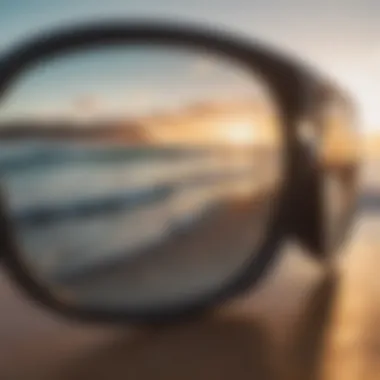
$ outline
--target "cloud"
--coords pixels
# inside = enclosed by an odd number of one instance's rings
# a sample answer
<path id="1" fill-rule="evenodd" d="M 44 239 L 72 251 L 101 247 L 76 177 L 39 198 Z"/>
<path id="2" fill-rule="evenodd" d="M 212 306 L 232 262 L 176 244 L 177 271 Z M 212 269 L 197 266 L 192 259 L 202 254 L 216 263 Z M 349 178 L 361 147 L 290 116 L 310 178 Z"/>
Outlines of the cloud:
<path id="1" fill-rule="evenodd" d="M 98 111 L 104 108 L 105 106 L 105 102 L 99 96 L 95 95 L 84 95 L 74 100 L 73 105 L 74 109 L 78 111 L 86 113 L 90 113 Z"/>
<path id="2" fill-rule="evenodd" d="M 209 58 L 203 57 L 202 57 L 195 59 L 192 63 L 190 67 L 190 73 L 198 77 L 208 76 L 216 72 L 217 68 L 215 61 Z"/>

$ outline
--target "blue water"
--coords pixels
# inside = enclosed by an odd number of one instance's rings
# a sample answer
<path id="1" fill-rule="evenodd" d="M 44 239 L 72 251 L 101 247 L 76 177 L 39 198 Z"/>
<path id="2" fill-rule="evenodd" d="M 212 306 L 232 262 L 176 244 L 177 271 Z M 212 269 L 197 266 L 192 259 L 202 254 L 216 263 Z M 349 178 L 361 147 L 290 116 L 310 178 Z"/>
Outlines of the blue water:
<path id="1" fill-rule="evenodd" d="M 117 254 L 132 255 L 145 247 L 156 244 L 176 232 L 188 229 L 202 218 L 213 212 L 230 199 L 248 193 L 254 194 L 260 186 L 261 162 L 263 158 L 249 150 L 212 148 L 132 147 L 74 144 L 61 144 L 34 142 L 16 143 L 0 145 L 0 174 L 12 221 L 17 231 L 16 236 L 27 263 L 42 275 L 59 271 L 75 270 L 79 267 L 91 266 L 98 261 L 110 260 Z"/>

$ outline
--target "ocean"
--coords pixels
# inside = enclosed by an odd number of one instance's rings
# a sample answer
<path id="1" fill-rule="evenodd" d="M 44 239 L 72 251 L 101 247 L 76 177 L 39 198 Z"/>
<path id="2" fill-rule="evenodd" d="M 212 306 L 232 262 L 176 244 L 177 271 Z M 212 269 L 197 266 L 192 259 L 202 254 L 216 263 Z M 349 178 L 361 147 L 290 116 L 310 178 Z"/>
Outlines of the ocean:
<path id="1" fill-rule="evenodd" d="M 268 176 L 268 153 L 253 148 L 197 147 L 132 147 L 108 144 L 61 143 L 34 141 L 0 143 L 0 172 L 2 187 L 11 221 L 15 229 L 17 243 L 27 264 L 40 276 L 51 276 L 84 268 L 90 268 L 98 263 L 132 256 L 147 247 L 155 245 L 175 233 L 184 232 L 234 198 L 256 193 L 262 189 Z"/>

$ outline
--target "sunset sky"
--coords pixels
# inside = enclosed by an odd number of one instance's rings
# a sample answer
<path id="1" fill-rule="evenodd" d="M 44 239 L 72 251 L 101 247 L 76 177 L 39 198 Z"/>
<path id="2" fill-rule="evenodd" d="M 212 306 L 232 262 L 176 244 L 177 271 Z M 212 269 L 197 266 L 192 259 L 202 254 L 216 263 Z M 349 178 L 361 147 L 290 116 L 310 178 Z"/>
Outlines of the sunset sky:
<path id="1" fill-rule="evenodd" d="M 145 117 L 150 115 L 182 111 L 199 104 L 209 105 L 228 102 L 249 101 L 253 104 L 264 101 L 269 97 L 267 88 L 260 78 L 255 79 L 246 68 L 227 59 L 195 50 L 160 46 L 143 46 L 115 47 L 109 46 L 105 48 L 96 48 L 60 56 L 31 68 L 20 77 L 6 94 L 3 101 L 0 114 L 0 121 L 30 118 L 37 120 L 55 120 L 60 118 L 91 121 L 101 118 L 126 118 Z M 267 105 L 271 106 L 269 98 Z"/>
<path id="2" fill-rule="evenodd" d="M 380 130 L 380 2 L 376 0 L 321 0 L 314 2 L 299 0 L 228 0 L 141 0 L 137 1 L 113 0 L 64 0 L 0 0 L 0 52 L 35 31 L 67 22 L 104 17 L 141 16 L 166 17 L 203 22 L 244 34 L 268 43 L 273 46 L 302 58 L 337 80 L 352 93 L 359 106 L 363 130 L 367 131 Z"/>

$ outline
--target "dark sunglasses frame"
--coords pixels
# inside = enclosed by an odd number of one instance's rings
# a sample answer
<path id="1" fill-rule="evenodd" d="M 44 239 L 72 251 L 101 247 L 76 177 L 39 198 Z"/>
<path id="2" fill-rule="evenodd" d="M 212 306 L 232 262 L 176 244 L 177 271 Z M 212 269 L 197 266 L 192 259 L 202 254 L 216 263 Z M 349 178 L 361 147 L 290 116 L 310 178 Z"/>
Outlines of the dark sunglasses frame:
<path id="1" fill-rule="evenodd" d="M 24 292 L 41 304 L 66 316 L 90 322 L 123 322 L 139 324 L 154 324 L 171 323 L 194 316 L 257 284 L 276 257 L 281 243 L 290 236 L 301 242 L 311 254 L 321 258 L 328 255 L 323 244 L 322 190 L 323 174 L 318 165 L 318 160 L 310 147 L 298 136 L 301 120 L 309 120 L 317 132 L 318 127 L 318 106 L 329 96 L 343 92 L 302 63 L 276 53 L 258 43 L 226 35 L 204 27 L 146 20 L 130 22 L 126 20 L 109 22 L 91 23 L 42 34 L 13 49 L 0 59 L 0 101 L 12 84 L 24 70 L 37 63 L 63 53 L 85 48 L 118 44 L 159 44 L 190 47 L 206 50 L 227 57 L 248 68 L 254 74 L 259 73 L 268 85 L 277 104 L 282 123 L 285 146 L 284 157 L 285 181 L 273 206 L 271 224 L 266 237 L 257 253 L 253 254 L 250 264 L 231 281 L 217 291 L 191 302 L 170 309 L 156 310 L 122 310 L 118 312 L 111 312 L 101 309 L 85 309 L 73 307 L 60 300 L 46 287 L 35 280 L 23 263 L 6 209 L 4 197 L 0 202 L 0 256 L 8 273 Z"/>

